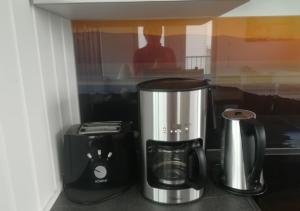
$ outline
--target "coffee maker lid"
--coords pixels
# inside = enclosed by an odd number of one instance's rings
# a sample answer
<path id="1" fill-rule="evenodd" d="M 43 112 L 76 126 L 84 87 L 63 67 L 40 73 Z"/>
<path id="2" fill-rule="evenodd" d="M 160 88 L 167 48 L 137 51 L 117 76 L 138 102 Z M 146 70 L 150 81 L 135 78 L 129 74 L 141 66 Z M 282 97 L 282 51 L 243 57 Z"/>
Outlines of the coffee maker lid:
<path id="1" fill-rule="evenodd" d="M 169 92 L 186 91 L 198 90 L 203 88 L 207 88 L 209 84 L 208 85 L 208 80 L 201 80 L 189 78 L 164 78 L 160 79 L 156 79 L 143 82 L 137 85 L 139 90 L 150 91 L 165 92 L 165 91 Z"/>
<path id="2" fill-rule="evenodd" d="M 223 117 L 230 120 L 238 120 L 251 119 L 256 118 L 256 114 L 253 112 L 248 110 L 238 109 L 226 109 L 222 114 Z"/>

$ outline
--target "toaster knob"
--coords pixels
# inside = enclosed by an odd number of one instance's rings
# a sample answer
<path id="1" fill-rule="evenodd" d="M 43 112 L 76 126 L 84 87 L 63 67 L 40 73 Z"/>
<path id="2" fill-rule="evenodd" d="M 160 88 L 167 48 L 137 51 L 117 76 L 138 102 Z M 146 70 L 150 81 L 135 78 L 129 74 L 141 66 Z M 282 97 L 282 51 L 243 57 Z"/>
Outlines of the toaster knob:
<path id="1" fill-rule="evenodd" d="M 105 166 L 100 165 L 96 167 L 94 171 L 94 174 L 96 178 L 101 179 L 105 178 L 107 174 L 107 170 Z"/>

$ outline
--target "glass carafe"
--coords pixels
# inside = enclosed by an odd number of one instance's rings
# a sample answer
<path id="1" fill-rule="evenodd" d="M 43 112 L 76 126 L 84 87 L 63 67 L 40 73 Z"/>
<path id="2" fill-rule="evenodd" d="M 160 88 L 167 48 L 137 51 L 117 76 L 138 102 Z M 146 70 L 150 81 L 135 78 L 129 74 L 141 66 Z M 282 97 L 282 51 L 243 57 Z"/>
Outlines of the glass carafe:
<path id="1" fill-rule="evenodd" d="M 177 143 L 175 142 L 171 143 L 167 143 L 154 141 L 150 141 L 147 148 L 148 162 L 148 181 L 151 186 L 158 187 L 163 187 L 171 189 L 174 188 L 183 188 L 192 186 L 197 189 L 202 188 L 206 171 L 206 162 L 204 152 L 199 141 L 188 141 Z"/>

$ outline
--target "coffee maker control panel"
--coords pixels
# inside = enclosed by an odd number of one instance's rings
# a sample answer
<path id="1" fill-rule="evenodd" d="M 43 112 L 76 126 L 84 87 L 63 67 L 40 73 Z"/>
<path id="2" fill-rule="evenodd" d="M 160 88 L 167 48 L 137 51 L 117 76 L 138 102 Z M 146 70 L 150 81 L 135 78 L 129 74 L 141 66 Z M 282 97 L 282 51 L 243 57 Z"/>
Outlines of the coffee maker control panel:
<path id="1" fill-rule="evenodd" d="M 189 132 L 189 128 L 190 124 L 178 124 L 171 126 L 168 130 L 166 126 L 162 127 L 162 133 L 165 134 L 169 133 L 170 134 L 174 135 L 176 134 L 187 133 Z"/>

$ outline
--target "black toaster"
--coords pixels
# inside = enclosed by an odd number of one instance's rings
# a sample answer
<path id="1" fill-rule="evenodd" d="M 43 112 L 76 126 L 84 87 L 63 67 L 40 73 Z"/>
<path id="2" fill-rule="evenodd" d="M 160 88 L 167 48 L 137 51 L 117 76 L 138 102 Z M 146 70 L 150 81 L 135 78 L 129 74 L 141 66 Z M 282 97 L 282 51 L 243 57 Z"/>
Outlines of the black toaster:
<path id="1" fill-rule="evenodd" d="M 66 196 L 71 200 L 80 203 L 88 204 L 102 201 L 112 197 L 117 194 L 123 191 L 132 184 L 135 179 L 135 158 L 134 135 L 131 129 L 131 123 L 127 122 L 113 121 L 107 121 L 105 122 L 99 122 L 87 123 L 80 125 L 74 125 L 68 130 L 64 136 L 63 155 L 63 185 Z"/>

